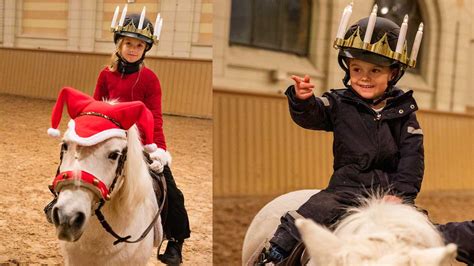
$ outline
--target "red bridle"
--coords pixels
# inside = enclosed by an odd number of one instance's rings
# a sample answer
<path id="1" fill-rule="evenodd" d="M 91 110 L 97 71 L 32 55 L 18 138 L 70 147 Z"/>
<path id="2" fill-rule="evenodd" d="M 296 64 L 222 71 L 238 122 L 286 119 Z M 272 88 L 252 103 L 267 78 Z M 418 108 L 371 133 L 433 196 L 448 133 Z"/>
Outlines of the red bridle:
<path id="1" fill-rule="evenodd" d="M 110 198 L 109 190 L 105 184 L 101 180 L 97 178 L 93 175 L 85 171 L 67 171 L 59 173 L 54 179 L 50 189 L 54 191 L 59 194 L 62 188 L 69 185 L 76 185 L 79 181 L 79 186 L 84 187 L 90 190 L 100 198 L 104 200 L 109 200 Z"/>

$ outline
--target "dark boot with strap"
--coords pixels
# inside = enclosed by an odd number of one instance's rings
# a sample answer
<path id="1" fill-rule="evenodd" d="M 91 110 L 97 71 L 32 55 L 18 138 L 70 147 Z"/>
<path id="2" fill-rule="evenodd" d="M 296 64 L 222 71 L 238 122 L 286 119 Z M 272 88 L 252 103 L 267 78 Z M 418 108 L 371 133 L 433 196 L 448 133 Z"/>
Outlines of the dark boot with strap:
<path id="1" fill-rule="evenodd" d="M 158 255 L 158 259 L 163 263 L 169 265 L 180 265 L 182 262 L 182 248 L 184 241 L 185 240 L 169 240 L 164 254 L 160 254 Z"/>
<path id="2" fill-rule="evenodd" d="M 268 250 L 264 248 L 261 253 L 255 264 L 257 266 L 262 266 L 268 263 L 272 263 L 277 266 L 297 266 L 306 265 L 309 261 L 309 256 L 306 251 L 303 243 L 299 242 L 295 248 L 289 253 L 277 246 L 271 246 Z"/>
<path id="3" fill-rule="evenodd" d="M 270 246 L 268 249 L 266 248 L 263 249 L 254 265 L 257 266 L 263 266 L 269 264 L 267 263 L 272 263 L 275 265 L 285 265 L 285 263 L 289 254 L 282 249 L 278 246 Z"/>

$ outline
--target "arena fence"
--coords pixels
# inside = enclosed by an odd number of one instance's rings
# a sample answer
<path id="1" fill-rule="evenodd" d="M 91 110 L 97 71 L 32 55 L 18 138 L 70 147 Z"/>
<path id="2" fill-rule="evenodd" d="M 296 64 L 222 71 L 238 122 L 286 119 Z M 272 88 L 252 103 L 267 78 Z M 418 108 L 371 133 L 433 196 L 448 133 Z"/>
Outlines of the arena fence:
<path id="1" fill-rule="evenodd" d="M 0 67 L 0 93 L 47 99 L 56 99 L 58 91 L 64 86 L 71 86 L 92 95 L 99 72 L 107 63 L 110 55 L 104 54 L 60 51 L 52 51 L 10 48 L 0 48 L 0 56 L 4 62 Z M 211 118 L 212 114 L 212 60 L 205 60 L 151 57 L 146 59 L 146 64 L 158 74 L 163 91 L 163 112 L 170 114 Z"/>
<path id="2" fill-rule="evenodd" d="M 332 169 L 332 134 L 325 132 L 306 130 L 297 126 L 290 118 L 286 99 L 282 96 L 257 94 L 227 91 L 214 88 L 214 111 L 213 154 L 214 196 L 237 196 L 272 195 L 305 188 L 323 188 L 327 185 Z M 418 112 L 418 117 L 424 133 L 425 153 L 425 175 L 422 190 L 457 189 L 474 189 L 474 116 L 422 110 Z"/>

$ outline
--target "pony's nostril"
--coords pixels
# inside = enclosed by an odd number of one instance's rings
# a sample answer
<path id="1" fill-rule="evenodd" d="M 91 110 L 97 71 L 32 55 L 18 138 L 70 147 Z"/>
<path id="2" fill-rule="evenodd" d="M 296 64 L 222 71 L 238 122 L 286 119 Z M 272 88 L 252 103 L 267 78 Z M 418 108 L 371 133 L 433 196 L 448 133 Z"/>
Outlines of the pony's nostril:
<path id="1" fill-rule="evenodd" d="M 57 227 L 60 223 L 59 212 L 59 208 L 55 207 L 53 209 L 52 216 L 52 220 L 53 222 Z"/>
<path id="2" fill-rule="evenodd" d="M 85 221 L 85 214 L 81 212 L 78 212 L 70 221 L 70 226 L 73 228 L 81 228 Z"/>

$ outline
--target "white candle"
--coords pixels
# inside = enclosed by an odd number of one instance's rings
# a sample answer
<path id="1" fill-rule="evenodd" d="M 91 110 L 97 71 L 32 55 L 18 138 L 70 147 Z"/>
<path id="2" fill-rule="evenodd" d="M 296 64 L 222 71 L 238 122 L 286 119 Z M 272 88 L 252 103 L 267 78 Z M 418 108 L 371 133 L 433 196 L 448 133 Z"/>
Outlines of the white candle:
<path id="1" fill-rule="evenodd" d="M 117 6 L 114 12 L 113 18 L 111 24 L 111 28 L 115 28 L 116 21 L 118 16 L 119 8 L 119 6 Z"/>
<path id="2" fill-rule="evenodd" d="M 402 54 L 403 47 L 406 37 L 407 30 L 408 24 L 408 15 L 405 15 L 405 16 L 402 23 L 398 39 L 395 52 L 398 53 Z"/>
<path id="3" fill-rule="evenodd" d="M 343 39 L 352 11 L 353 2 L 350 3 L 352 4 L 350 4 L 344 8 L 343 15 L 342 13 L 341 19 L 337 33 L 336 38 L 338 38 Z"/>
<path id="4" fill-rule="evenodd" d="M 410 60 L 416 60 L 419 49 L 421 43 L 423 32 L 423 23 L 420 23 L 414 42 L 411 53 L 410 58 Z"/>
<path id="5" fill-rule="evenodd" d="M 143 27 L 143 25 L 145 17 L 146 10 L 146 6 L 144 6 L 142 10 L 139 22 L 138 29 L 140 29 L 140 31 Z"/>
<path id="6" fill-rule="evenodd" d="M 377 5 L 375 4 L 373 8 L 372 12 L 370 15 L 363 42 L 366 43 L 370 43 L 375 25 L 376 21 L 377 13 Z"/>
<path id="7" fill-rule="evenodd" d="M 155 21 L 155 25 L 154 23 L 155 26 L 153 34 L 154 36 L 158 36 L 158 28 L 161 17 L 160 13 L 158 13 Z"/>
<path id="8" fill-rule="evenodd" d="M 122 12 L 121 17 L 119 22 L 119 26 L 123 26 L 127 11 L 127 4 L 126 4 Z"/>
<path id="9" fill-rule="evenodd" d="M 157 38 L 158 41 L 160 38 L 161 32 L 163 24 L 163 20 L 161 17 L 160 19 L 158 31 Z"/>

